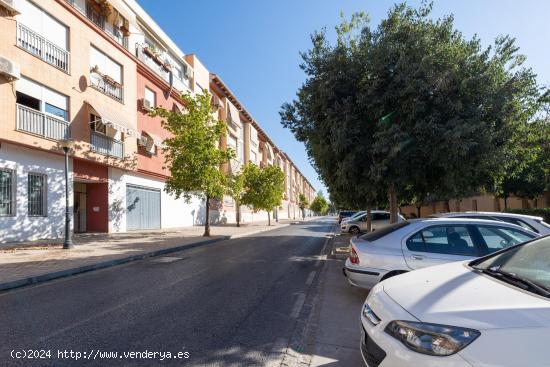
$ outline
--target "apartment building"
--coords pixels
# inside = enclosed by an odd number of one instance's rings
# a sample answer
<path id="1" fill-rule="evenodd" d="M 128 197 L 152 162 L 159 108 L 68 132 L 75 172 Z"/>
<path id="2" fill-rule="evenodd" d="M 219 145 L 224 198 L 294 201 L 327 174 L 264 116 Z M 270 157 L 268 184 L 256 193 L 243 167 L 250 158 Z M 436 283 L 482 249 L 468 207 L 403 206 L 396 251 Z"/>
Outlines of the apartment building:
<path id="1" fill-rule="evenodd" d="M 180 94 L 208 91 L 212 94 L 217 116 L 228 124 L 228 134 L 219 141 L 222 147 L 230 146 L 238 152 L 237 158 L 222 169 L 237 170 L 247 161 L 263 166 L 276 164 L 285 170 L 285 204 L 279 209 L 279 217 L 296 217 L 296 192 L 312 192 L 312 187 L 299 172 L 288 156 L 279 150 L 217 75 L 209 72 L 195 55 L 185 54 L 178 47 L 134 0 L 0 0 L 0 13 L 0 102 L 0 243 L 62 237 L 64 226 L 65 198 L 64 157 L 60 142 L 69 138 L 76 143 L 70 154 L 69 171 L 70 209 L 74 232 L 112 232 L 189 226 L 204 223 L 204 203 L 198 199 L 187 203 L 168 194 L 164 189 L 169 172 L 164 166 L 163 142 L 168 136 L 159 119 L 149 116 L 148 112 L 156 106 L 180 110 L 184 108 Z M 234 221 L 235 208 L 231 199 L 212 204 L 214 221 Z M 264 220 L 259 214 L 248 211 L 245 221 Z M 298 176 L 304 182 L 297 186 Z"/>

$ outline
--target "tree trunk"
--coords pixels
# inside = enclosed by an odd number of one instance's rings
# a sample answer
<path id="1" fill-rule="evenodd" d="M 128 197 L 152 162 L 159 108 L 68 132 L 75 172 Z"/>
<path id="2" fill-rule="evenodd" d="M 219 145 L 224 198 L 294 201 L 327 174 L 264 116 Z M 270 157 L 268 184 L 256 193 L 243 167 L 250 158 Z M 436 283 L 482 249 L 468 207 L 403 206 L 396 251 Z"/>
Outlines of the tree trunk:
<path id="1" fill-rule="evenodd" d="M 209 237 L 210 235 L 210 207 L 209 209 L 210 203 L 210 198 L 207 194 L 206 198 L 206 202 L 205 215 L 206 216 L 205 221 L 205 230 L 203 236 L 205 237 Z"/>
<path id="2" fill-rule="evenodd" d="M 371 206 L 370 203 L 367 207 L 367 231 L 369 234 L 372 230 L 372 213 Z"/>
<path id="3" fill-rule="evenodd" d="M 507 200 L 508 197 L 506 196 L 504 196 L 504 210 L 506 211 L 508 209 Z"/>
<path id="4" fill-rule="evenodd" d="M 417 218 L 421 218 L 421 210 L 422 204 L 421 202 L 419 206 L 417 202 L 416 208 L 417 212 Z"/>
<path id="5" fill-rule="evenodd" d="M 447 198 L 444 202 L 444 206 L 445 212 L 448 212 L 446 213 L 450 212 L 450 206 L 449 201 Z"/>
<path id="6" fill-rule="evenodd" d="M 397 214 L 398 210 L 397 205 L 397 195 L 395 190 L 395 186 L 393 184 L 389 186 L 388 193 L 389 198 L 390 216 L 390 223 L 396 223 L 397 221 Z"/>
<path id="7" fill-rule="evenodd" d="M 268 216 L 268 226 L 271 226 L 271 215 L 270 211 L 267 212 Z"/>
<path id="8" fill-rule="evenodd" d="M 236 203 L 236 219 L 237 227 L 240 227 L 241 214 L 240 212 L 241 210 L 240 205 L 241 207 L 240 202 L 238 203 Z"/>

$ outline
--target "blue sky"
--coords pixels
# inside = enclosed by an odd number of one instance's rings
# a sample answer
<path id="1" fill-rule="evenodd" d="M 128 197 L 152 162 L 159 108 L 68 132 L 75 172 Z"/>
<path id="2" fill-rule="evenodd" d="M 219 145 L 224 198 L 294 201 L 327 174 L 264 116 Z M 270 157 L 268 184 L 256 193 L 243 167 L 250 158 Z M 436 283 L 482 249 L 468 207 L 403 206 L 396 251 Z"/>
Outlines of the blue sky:
<path id="1" fill-rule="evenodd" d="M 365 11 L 371 15 L 372 24 L 377 24 L 395 2 L 383 0 L 290 0 L 180 1 L 137 0 L 144 8 L 185 53 L 195 53 L 210 71 L 220 75 L 252 115 L 280 148 L 287 152 L 316 189 L 325 189 L 307 158 L 303 145 L 295 140 L 292 134 L 281 126 L 278 112 L 282 103 L 293 99 L 297 90 L 304 80 L 304 75 L 298 67 L 300 61 L 299 52 L 310 48 L 309 34 L 325 26 L 332 36 L 334 26 L 339 23 L 341 10 L 347 15 L 357 11 Z M 550 10 L 550 1 L 534 0 L 442 0 L 434 2 L 434 18 L 453 12 L 456 27 L 468 37 L 477 34 L 486 45 L 490 44 L 499 34 L 509 34 L 516 38 L 522 53 L 527 56 L 527 63 L 538 73 L 540 83 L 550 85 L 550 28 L 548 21 Z M 420 1 L 408 1 L 412 6 L 417 6 Z"/>

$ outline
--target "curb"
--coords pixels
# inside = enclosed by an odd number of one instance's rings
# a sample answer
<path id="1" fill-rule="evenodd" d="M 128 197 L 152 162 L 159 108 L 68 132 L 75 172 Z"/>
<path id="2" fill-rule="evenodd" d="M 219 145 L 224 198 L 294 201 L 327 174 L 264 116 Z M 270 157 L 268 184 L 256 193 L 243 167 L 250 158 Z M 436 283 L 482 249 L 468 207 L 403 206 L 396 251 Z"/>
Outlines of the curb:
<path id="1" fill-rule="evenodd" d="M 220 237 L 203 241 L 199 241 L 183 245 L 163 249 L 131 256 L 127 257 L 110 260 L 98 263 L 58 271 L 7 282 L 3 283 L 0 283 L 0 291 L 4 291 L 53 280 L 83 273 L 107 268 L 151 257 L 154 257 L 180 251 L 208 245 L 230 239 L 232 236 L 220 236 Z"/>
<path id="2" fill-rule="evenodd" d="M 145 253 L 135 255 L 82 266 L 39 275 L 2 283 L 0 283 L 0 292 L 57 279 L 92 271 L 103 269 L 151 257 L 154 257 L 207 245 L 231 239 L 241 238 L 289 226 L 291 224 L 283 224 L 278 226 L 246 233 L 222 236 L 207 240 L 194 242 L 183 245 L 167 248 Z"/>

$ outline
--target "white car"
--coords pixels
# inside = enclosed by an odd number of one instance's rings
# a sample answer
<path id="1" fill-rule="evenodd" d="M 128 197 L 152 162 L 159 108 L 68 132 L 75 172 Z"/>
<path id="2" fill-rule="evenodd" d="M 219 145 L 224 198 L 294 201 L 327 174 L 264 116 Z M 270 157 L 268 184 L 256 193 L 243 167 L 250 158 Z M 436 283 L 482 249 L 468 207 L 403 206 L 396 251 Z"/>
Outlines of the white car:
<path id="1" fill-rule="evenodd" d="M 469 211 L 465 212 L 460 212 L 440 213 L 432 215 L 432 217 L 443 218 L 465 218 L 478 219 L 497 220 L 518 225 L 541 235 L 542 236 L 550 234 L 550 224 L 544 222 L 542 217 L 533 216 L 513 213 L 493 212 L 486 212 Z"/>
<path id="2" fill-rule="evenodd" d="M 358 212 L 349 217 L 343 218 L 341 221 L 341 223 L 348 222 L 346 221 L 354 220 L 358 217 L 362 216 L 364 214 L 368 212 L 364 211 L 358 211 Z"/>
<path id="3" fill-rule="evenodd" d="M 346 220 L 342 220 L 340 227 L 342 233 L 349 233 L 356 234 L 367 231 L 367 212 L 363 212 L 362 214 L 356 215 Z M 386 211 L 376 210 L 372 210 L 372 219 L 371 226 L 373 231 L 378 230 L 390 224 L 390 213 Z M 406 221 L 402 215 L 398 214 L 398 222 Z"/>
<path id="4" fill-rule="evenodd" d="M 447 264 L 415 271 L 386 280 L 373 288 L 368 296 L 361 313 L 362 335 L 361 350 L 365 363 L 370 367 L 545 367 L 550 366 L 550 237 L 546 237 L 516 246 L 473 261 Z"/>
<path id="5" fill-rule="evenodd" d="M 433 219 L 405 221 L 359 237 L 355 237 L 350 240 L 350 255 L 345 263 L 343 271 L 351 285 L 363 288 L 369 289 L 379 282 L 390 277 L 412 270 L 455 261 L 462 261 L 486 255 L 511 246 L 536 238 L 537 234 L 516 225 L 498 221 L 481 220 L 457 218 Z"/>

